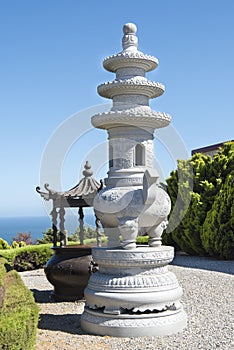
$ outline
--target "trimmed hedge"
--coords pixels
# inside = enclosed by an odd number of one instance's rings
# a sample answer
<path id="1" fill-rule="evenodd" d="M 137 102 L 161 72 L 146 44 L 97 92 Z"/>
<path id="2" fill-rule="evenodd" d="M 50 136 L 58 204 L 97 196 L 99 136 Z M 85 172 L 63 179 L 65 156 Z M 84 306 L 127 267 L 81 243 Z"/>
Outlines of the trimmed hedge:
<path id="1" fill-rule="evenodd" d="M 5 265 L 6 261 L 5 259 L 0 257 L 0 286 L 3 286 L 5 274 L 6 274 L 6 269 L 4 263 Z"/>
<path id="2" fill-rule="evenodd" d="M 3 239 L 0 237 L 0 249 L 10 249 L 11 248 L 7 241 Z"/>
<path id="3" fill-rule="evenodd" d="M 5 290 L 3 305 L 0 309 L 0 349 L 5 350 L 33 350 L 35 344 L 37 327 L 39 315 L 39 308 L 35 302 L 32 294 L 24 284 L 17 272 L 13 270 L 7 271 L 7 264 L 4 259 L 0 259 L 0 280 Z"/>
<path id="4" fill-rule="evenodd" d="M 5 294 L 5 290 L 4 281 L 6 273 L 6 270 L 4 265 L 6 261 L 4 260 L 6 259 L 0 258 L 0 309 L 3 305 Z"/>
<path id="5" fill-rule="evenodd" d="M 5 258 L 10 265 L 17 271 L 21 271 L 32 270 L 36 269 L 43 268 L 49 259 L 53 254 L 51 248 L 51 244 L 45 244 L 41 245 L 37 245 L 27 246 L 20 248 L 4 250 L 0 250 L 0 257 Z"/>

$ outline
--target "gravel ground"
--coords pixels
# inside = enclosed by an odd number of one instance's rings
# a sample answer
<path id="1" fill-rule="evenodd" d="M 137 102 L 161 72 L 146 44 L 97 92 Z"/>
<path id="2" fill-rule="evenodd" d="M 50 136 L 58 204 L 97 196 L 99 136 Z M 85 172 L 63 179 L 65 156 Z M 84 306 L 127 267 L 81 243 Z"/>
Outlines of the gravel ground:
<path id="1" fill-rule="evenodd" d="M 234 307 L 233 303 L 234 271 L 233 261 L 219 261 L 207 258 L 202 258 L 183 256 L 177 256 L 169 269 L 175 273 L 184 292 L 182 301 L 188 317 L 188 326 L 183 332 L 172 336 L 158 337 L 124 338 L 118 338 L 106 336 L 94 336 L 85 334 L 80 327 L 80 319 L 84 306 L 84 302 L 67 302 L 57 303 L 50 299 L 50 294 L 53 287 L 47 280 L 42 269 L 20 273 L 23 280 L 27 287 L 33 291 L 36 300 L 40 307 L 40 315 L 35 350 L 77 350 L 126 350 L 156 350 L 173 350 L 178 349 L 195 350 L 199 349 L 206 350 L 218 349 L 223 350 L 234 350 L 233 333 L 233 313 Z"/>

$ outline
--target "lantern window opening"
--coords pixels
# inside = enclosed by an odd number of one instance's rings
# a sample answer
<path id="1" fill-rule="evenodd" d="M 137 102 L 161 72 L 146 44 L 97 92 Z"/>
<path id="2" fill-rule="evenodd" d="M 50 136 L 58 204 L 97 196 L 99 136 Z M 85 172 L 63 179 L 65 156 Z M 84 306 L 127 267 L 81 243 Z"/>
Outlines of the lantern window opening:
<path id="1" fill-rule="evenodd" d="M 135 147 L 135 166 L 144 166 L 145 164 L 145 147 L 143 145 L 139 144 L 138 143 Z"/>

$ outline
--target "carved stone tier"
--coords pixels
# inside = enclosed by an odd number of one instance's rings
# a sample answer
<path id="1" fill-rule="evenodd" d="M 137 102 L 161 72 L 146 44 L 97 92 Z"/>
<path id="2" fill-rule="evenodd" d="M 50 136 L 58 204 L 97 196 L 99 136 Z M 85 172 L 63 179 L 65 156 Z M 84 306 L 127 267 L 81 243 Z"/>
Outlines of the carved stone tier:
<path id="1" fill-rule="evenodd" d="M 153 268 L 161 266 L 165 266 L 173 260 L 174 256 L 174 248 L 170 246 L 162 246 L 157 248 L 157 249 L 146 246 L 138 246 L 136 250 L 125 251 L 121 249 L 108 249 L 104 247 L 100 248 L 93 248 L 92 253 L 95 261 L 100 267 L 99 271 L 102 272 L 104 267 L 106 273 L 108 268 L 108 273 L 114 268 L 120 268 L 121 273 L 125 273 L 125 267 L 135 268 L 144 266 Z M 124 267 L 124 272 L 122 271 Z"/>
<path id="2" fill-rule="evenodd" d="M 164 93 L 165 89 L 164 85 L 160 83 L 151 81 L 141 77 L 133 77 L 133 78 L 121 80 L 116 80 L 104 83 L 98 86 L 98 92 L 100 96 L 112 99 L 114 96 L 126 94 L 137 94 L 146 96 L 149 98 L 155 98 L 162 95 Z"/>
<path id="3" fill-rule="evenodd" d="M 132 108 L 119 111 L 111 111 L 97 114 L 92 117 L 92 123 L 95 127 L 103 129 L 108 129 L 112 127 L 123 125 L 134 125 L 140 128 L 144 129 L 149 128 L 153 130 L 156 128 L 161 128 L 166 126 L 170 124 L 171 118 L 169 114 L 158 112 L 152 111 L 149 107 L 148 109 L 141 107 L 135 107 L 137 108 Z"/>
<path id="4" fill-rule="evenodd" d="M 134 337 L 145 335 L 153 336 L 156 335 L 171 334 L 180 330 L 186 326 L 186 316 L 181 305 L 180 300 L 182 294 L 182 290 L 178 283 L 177 278 L 172 272 L 168 271 L 167 264 L 172 261 L 174 255 L 174 251 L 172 247 L 164 246 L 154 248 L 146 246 L 139 246 L 134 250 L 128 251 L 121 249 L 99 248 L 93 248 L 92 253 L 94 260 L 99 266 L 99 271 L 92 275 L 85 291 L 86 307 L 81 320 L 82 328 L 92 333 L 97 334 Z M 119 329 L 116 334 L 116 327 Z"/>
<path id="5" fill-rule="evenodd" d="M 111 315 L 105 314 L 100 311 L 92 310 L 86 308 L 81 320 L 82 329 L 88 333 L 106 336 L 125 337 L 159 336 L 170 335 L 176 333 L 185 327 L 186 314 L 183 310 L 171 311 L 169 310 L 164 312 L 164 317 L 158 313 L 142 314 L 137 316 L 128 314 L 116 315 Z"/>
<path id="6" fill-rule="evenodd" d="M 123 51 L 115 55 L 110 56 L 105 59 L 104 58 L 103 64 L 104 68 L 109 71 L 114 73 L 119 69 L 123 67 L 128 68 L 134 67 L 138 67 L 142 69 L 147 72 L 154 70 L 158 65 L 158 60 L 156 57 L 149 55 L 143 53 L 139 51 L 134 52 L 130 51 Z"/>

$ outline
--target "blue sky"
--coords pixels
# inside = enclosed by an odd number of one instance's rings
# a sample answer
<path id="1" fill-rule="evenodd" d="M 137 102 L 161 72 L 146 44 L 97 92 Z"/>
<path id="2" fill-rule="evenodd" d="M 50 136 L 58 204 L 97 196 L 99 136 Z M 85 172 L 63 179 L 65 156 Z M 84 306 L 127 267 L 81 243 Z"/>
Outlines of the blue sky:
<path id="1" fill-rule="evenodd" d="M 199 0 L 129 1 L 74 1 L 56 0 L 26 1 L 0 0 L 0 46 L 1 50 L 0 79 L 0 131 L 1 182 L 0 216 L 37 215 L 46 214 L 43 204 L 35 189 L 43 180 L 41 165 L 48 143 L 69 117 L 91 107 L 108 102 L 99 96 L 96 91 L 97 84 L 114 79 L 114 75 L 103 70 L 102 61 L 105 57 L 121 51 L 122 25 L 127 22 L 135 22 L 138 28 L 139 49 L 145 53 L 155 55 L 159 60 L 159 67 L 147 76 L 151 80 L 162 82 L 167 88 L 163 96 L 150 102 L 152 109 L 169 113 L 172 117 L 172 127 L 184 144 L 189 155 L 192 149 L 232 139 L 234 126 L 233 116 L 234 82 L 234 1 Z M 64 190 L 70 188 L 77 182 L 85 159 L 92 153 L 98 152 L 105 156 L 102 146 L 106 139 L 106 132 L 89 130 L 83 138 L 73 142 L 63 159 L 62 184 Z M 162 174 L 167 177 L 175 165 L 175 161 L 160 143 L 155 147 L 156 157 L 160 161 Z M 52 176 L 53 169 L 48 169 L 48 181 L 53 188 L 57 185 Z M 104 176 L 106 170 L 105 165 L 99 171 L 96 177 Z M 82 134 L 77 125 L 77 134 Z"/>

